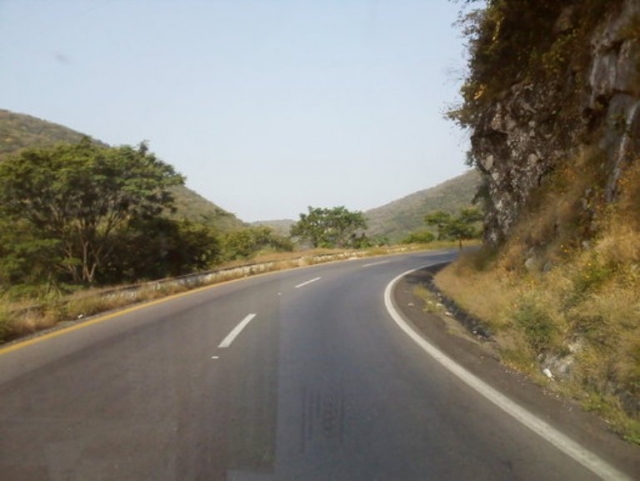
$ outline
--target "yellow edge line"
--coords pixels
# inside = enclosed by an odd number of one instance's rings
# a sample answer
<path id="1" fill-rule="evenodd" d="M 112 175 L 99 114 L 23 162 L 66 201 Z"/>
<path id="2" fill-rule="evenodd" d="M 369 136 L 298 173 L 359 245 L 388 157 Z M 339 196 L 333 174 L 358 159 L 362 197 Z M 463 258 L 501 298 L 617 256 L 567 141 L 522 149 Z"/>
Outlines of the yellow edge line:
<path id="1" fill-rule="evenodd" d="M 89 320 L 67 327 L 59 328 L 47 334 L 43 334 L 33 338 L 22 341 L 18 340 L 9 345 L 4 347 L 0 347 L 0 356 L 16 351 L 20 349 L 76 331 L 124 315 L 134 312 L 156 305 L 210 289 L 252 278 L 275 274 L 288 270 L 310 268 L 326 264 L 348 261 L 350 259 L 343 259 L 334 261 L 307 266 L 302 266 L 251 275 L 251 276 L 228 280 L 197 288 L 158 299 L 149 301 L 129 307 L 124 308 L 108 314 L 102 315 L 93 319 Z M 419 250 L 418 251 L 387 254 L 372 257 L 388 257 L 411 253 L 418 253 L 423 251 Z M 443 249 L 437 249 L 436 252 Z"/>
<path id="2" fill-rule="evenodd" d="M 98 317 L 72 326 L 61 328 L 47 334 L 44 334 L 34 338 L 22 341 L 13 341 L 16 343 L 0 348 L 0 356 L 53 338 L 109 320 L 114 318 L 134 312 L 159 304 L 217 287 L 247 279 L 245 276 L 237 279 L 233 279 L 197 288 L 158 299 L 149 301 L 129 307 L 124 308 L 108 314 L 102 315 Z M 252 278 L 276 273 L 275 271 L 249 276 Z"/>

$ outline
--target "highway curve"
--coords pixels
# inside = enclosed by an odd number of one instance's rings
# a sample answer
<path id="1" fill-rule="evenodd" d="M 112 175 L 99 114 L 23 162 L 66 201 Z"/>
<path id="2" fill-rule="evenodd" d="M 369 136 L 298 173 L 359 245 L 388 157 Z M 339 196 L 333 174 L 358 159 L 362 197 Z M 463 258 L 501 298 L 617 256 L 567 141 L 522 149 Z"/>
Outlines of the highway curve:
<path id="1" fill-rule="evenodd" d="M 125 311 L 110 318 L 0 351 L 0 477 L 4 480 L 402 480 L 599 480 L 599 474 L 560 450 L 474 390 L 431 357 L 392 320 L 384 300 L 384 291 L 394 278 L 411 269 L 452 259 L 456 252 L 435 252 L 355 260 L 270 274 L 205 289 Z M 624 469 L 613 468 L 609 477 L 624 479 Z"/>

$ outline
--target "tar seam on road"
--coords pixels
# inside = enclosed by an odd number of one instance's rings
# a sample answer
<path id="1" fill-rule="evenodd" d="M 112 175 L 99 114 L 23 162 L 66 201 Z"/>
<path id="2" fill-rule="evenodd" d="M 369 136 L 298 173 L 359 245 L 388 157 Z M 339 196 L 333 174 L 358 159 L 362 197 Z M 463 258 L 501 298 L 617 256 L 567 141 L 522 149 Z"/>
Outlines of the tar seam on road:
<path id="1" fill-rule="evenodd" d="M 223 340 L 218 347 L 221 348 L 226 348 L 230 346 L 235 339 L 241 332 L 249 323 L 253 319 L 257 316 L 253 313 L 246 316 Z"/>
<path id="2" fill-rule="evenodd" d="M 417 269 L 412 269 L 394 278 L 387 286 L 384 293 L 384 303 L 391 317 L 398 326 L 402 330 L 428 354 L 454 375 L 505 412 L 530 429 L 564 453 L 603 479 L 608 480 L 631 481 L 629 477 L 559 431 L 486 383 L 454 361 L 415 331 L 402 316 L 395 307 L 392 300 L 393 289 L 399 280 L 409 274 L 428 266 L 424 266 Z"/>
<path id="3" fill-rule="evenodd" d="M 300 288 L 317 281 L 321 279 L 321 277 L 317 277 L 315 278 L 302 283 L 295 286 L 295 288 Z"/>

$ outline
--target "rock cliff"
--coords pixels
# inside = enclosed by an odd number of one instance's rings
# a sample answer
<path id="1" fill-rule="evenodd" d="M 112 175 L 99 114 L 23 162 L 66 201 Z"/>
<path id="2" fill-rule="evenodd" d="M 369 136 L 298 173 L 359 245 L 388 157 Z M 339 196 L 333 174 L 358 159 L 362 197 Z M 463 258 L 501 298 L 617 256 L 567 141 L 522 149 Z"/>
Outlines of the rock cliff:
<path id="1" fill-rule="evenodd" d="M 439 287 L 485 323 L 493 334 L 504 360 L 533 375 L 539 375 L 551 388 L 571 395 L 589 409 L 600 413 L 625 439 L 640 444 L 640 209 L 640 0 L 485 0 L 483 9 L 471 12 L 466 18 L 465 33 L 469 41 L 469 70 L 461 92 L 464 101 L 449 116 L 471 131 L 471 161 L 482 174 L 483 185 L 478 194 L 486 206 L 485 236 L 490 248 L 462 258 L 439 276 Z"/>
<path id="2" fill-rule="evenodd" d="M 531 203 L 535 194 L 556 171 L 572 163 L 576 157 L 588 149 L 597 164 L 597 182 L 582 192 L 581 203 L 588 215 L 594 216 L 591 206 L 615 200 L 621 173 L 640 155 L 640 0 L 611 0 L 607 2 L 562 2 L 564 6 L 551 5 L 538 15 L 544 34 L 515 47 L 523 50 L 529 60 L 518 69 L 505 64 L 505 78 L 501 79 L 500 61 L 512 62 L 514 57 L 494 55 L 493 74 L 470 80 L 465 107 L 474 112 L 461 122 L 472 130 L 472 159 L 484 177 L 486 212 L 485 238 L 495 246 L 507 239 L 515 224 Z M 489 18 L 490 8 L 478 25 L 486 30 L 472 41 L 472 67 L 477 72 L 486 52 L 498 52 L 499 42 L 515 41 L 506 34 L 509 13 L 493 11 L 494 19 Z M 601 15 L 592 18 L 596 3 L 600 6 Z"/>

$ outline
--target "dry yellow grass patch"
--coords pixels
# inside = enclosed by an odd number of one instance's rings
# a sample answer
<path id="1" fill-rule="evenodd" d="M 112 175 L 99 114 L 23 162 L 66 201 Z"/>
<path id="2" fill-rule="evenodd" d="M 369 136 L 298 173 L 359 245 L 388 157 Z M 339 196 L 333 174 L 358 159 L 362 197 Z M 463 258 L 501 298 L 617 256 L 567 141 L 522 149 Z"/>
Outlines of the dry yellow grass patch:
<path id="1" fill-rule="evenodd" d="M 592 177 L 588 171 L 582 180 L 573 185 L 569 181 L 575 170 L 562 173 L 566 187 L 559 181 L 555 193 L 550 189 L 542 195 L 536 211 L 523 216 L 512 237 L 499 253 L 478 252 L 466 255 L 437 275 L 436 282 L 440 289 L 466 310 L 484 321 L 494 332 L 505 363 L 539 376 L 543 367 L 556 368 L 556 381 L 549 385 L 582 400 L 585 406 L 602 414 L 631 441 L 640 442 L 640 161 L 621 178 L 619 202 L 597 211 L 596 221 L 589 224 L 592 234 L 587 243 L 580 242 L 585 228 L 581 223 L 583 206 L 577 199 Z M 585 168 L 585 161 L 577 164 L 576 169 Z M 567 368 L 559 369 L 561 360 Z"/>
<path id="2" fill-rule="evenodd" d="M 499 331 L 508 318 L 504 315 L 511 310 L 511 301 L 506 292 L 515 289 L 509 272 L 498 268 L 485 269 L 485 264 L 493 262 L 487 259 L 488 253 L 484 250 L 463 254 L 459 260 L 438 273 L 436 277 L 437 284 L 444 294 L 455 299 L 462 308 L 479 319 L 483 319 L 494 331 Z"/>

